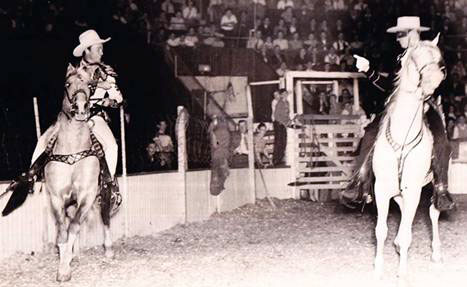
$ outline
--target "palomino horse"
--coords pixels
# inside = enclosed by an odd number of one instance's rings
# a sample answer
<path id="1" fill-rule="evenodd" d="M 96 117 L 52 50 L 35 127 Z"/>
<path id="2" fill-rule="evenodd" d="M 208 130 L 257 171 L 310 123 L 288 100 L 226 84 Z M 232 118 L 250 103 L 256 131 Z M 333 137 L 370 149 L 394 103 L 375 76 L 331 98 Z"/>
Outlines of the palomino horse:
<path id="1" fill-rule="evenodd" d="M 70 264 L 75 250 L 74 244 L 80 230 L 80 226 L 86 219 L 91 208 L 95 202 L 99 192 L 99 183 L 100 165 L 97 152 L 95 147 L 96 141 L 89 128 L 88 121 L 90 114 L 90 89 L 89 84 L 91 79 L 88 73 L 82 68 L 75 68 L 69 64 L 66 75 L 65 94 L 62 105 L 62 109 L 55 124 L 56 138 L 51 157 L 44 169 L 45 186 L 50 195 L 52 209 L 58 226 L 57 242 L 60 261 L 57 276 L 57 281 L 67 281 L 71 279 L 71 269 Z M 112 256 L 109 224 L 104 225 L 104 244 L 107 256 Z M 71 212 L 68 207 L 73 203 L 77 208 Z"/>
<path id="2" fill-rule="evenodd" d="M 387 224 L 387 219 L 390 199 L 394 197 L 401 210 L 401 222 L 394 243 L 400 254 L 399 271 L 400 285 L 407 283 L 408 251 L 412 238 L 412 224 L 420 198 L 422 188 L 430 179 L 430 169 L 433 145 L 433 136 L 424 121 L 424 108 L 426 95 L 431 95 L 445 77 L 441 67 L 442 57 L 437 45 L 438 36 L 432 41 L 422 41 L 415 47 L 409 47 L 401 61 L 401 65 L 394 91 L 387 102 L 385 114 L 380 124 L 379 134 L 375 143 L 373 159 L 373 169 L 375 176 L 375 196 L 378 214 L 376 230 L 377 247 L 375 261 L 375 274 L 377 278 L 381 278 L 383 271 L 383 251 L 388 229 Z M 438 230 L 439 211 L 432 204 L 429 210 L 432 226 L 433 237 L 432 242 L 432 259 L 438 262 L 441 258 L 441 247 Z"/>

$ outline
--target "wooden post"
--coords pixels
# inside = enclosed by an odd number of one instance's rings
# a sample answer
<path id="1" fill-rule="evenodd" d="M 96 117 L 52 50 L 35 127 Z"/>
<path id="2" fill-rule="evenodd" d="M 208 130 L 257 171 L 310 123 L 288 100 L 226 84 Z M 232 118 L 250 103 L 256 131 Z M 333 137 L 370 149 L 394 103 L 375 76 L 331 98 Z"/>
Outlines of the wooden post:
<path id="1" fill-rule="evenodd" d="M 37 97 L 33 97 L 33 104 L 35 120 L 36 130 L 36 134 L 38 141 L 41 135 L 40 122 L 39 113 Z"/>
<path id="2" fill-rule="evenodd" d="M 125 121 L 125 114 L 123 106 L 120 106 L 120 119 L 121 141 L 121 148 L 122 170 L 123 192 L 123 200 L 125 208 L 124 211 L 124 236 L 127 237 L 129 236 L 129 208 L 128 204 L 130 196 L 129 195 L 128 187 L 127 170 L 126 156 Z"/>
<path id="3" fill-rule="evenodd" d="M 255 160 L 254 150 L 253 123 L 253 111 L 251 93 L 251 89 L 249 85 L 247 85 L 246 88 L 247 101 L 248 115 L 247 122 L 248 132 L 248 165 L 249 168 L 248 171 L 249 176 L 250 200 L 251 203 L 255 203 L 256 199 L 255 176 L 255 168 L 254 164 Z"/>
<path id="4" fill-rule="evenodd" d="M 178 172 L 180 176 L 183 183 L 184 194 L 185 198 L 185 222 L 188 222 L 188 210 L 187 193 L 186 182 L 187 160 L 186 137 L 186 128 L 188 119 L 187 117 L 187 113 L 186 109 L 182 106 L 177 106 L 177 117 L 176 132 L 178 147 L 177 145 L 178 161 Z"/>

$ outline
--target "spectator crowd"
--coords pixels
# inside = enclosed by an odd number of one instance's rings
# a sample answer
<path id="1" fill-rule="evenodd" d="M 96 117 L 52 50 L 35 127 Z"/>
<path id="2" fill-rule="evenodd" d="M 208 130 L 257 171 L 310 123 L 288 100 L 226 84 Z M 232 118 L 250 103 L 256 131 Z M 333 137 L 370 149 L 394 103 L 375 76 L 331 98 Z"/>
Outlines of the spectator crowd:
<path id="1" fill-rule="evenodd" d="M 73 29 L 82 30 L 91 27 L 102 15 L 92 13 L 94 5 L 104 6 L 113 20 L 127 27 L 143 38 L 149 47 L 190 47 L 194 49 L 209 47 L 254 50 L 262 60 L 273 68 L 279 77 L 289 70 L 318 71 L 354 71 L 354 54 L 359 54 L 378 64 L 377 70 L 389 71 L 389 62 L 395 58 L 387 56 L 395 51 L 394 41 L 385 31 L 401 15 L 420 15 L 423 26 L 428 26 L 431 30 L 422 34 L 422 38 L 433 38 L 439 31 L 441 35 L 439 46 L 444 53 L 447 77 L 440 89 L 448 133 L 451 139 L 467 139 L 466 119 L 467 115 L 467 102 L 465 85 L 467 75 L 465 63 L 467 24 L 467 1 L 443 0 L 229 0 L 132 0 L 99 1 L 96 5 L 93 1 L 79 1 L 55 0 L 44 1 L 19 0 L 15 1 L 0 1 L 0 32 L 4 35 L 36 35 L 47 37 L 67 32 L 70 27 L 64 24 L 72 14 Z M 174 152 L 173 143 L 162 121 L 154 138 L 146 144 L 141 153 L 143 169 L 174 168 Z M 350 114 L 352 110 L 349 100 L 350 96 L 332 95 L 328 92 L 305 87 L 303 91 L 305 112 L 327 114 Z M 69 14 L 71 10 L 87 12 Z"/>

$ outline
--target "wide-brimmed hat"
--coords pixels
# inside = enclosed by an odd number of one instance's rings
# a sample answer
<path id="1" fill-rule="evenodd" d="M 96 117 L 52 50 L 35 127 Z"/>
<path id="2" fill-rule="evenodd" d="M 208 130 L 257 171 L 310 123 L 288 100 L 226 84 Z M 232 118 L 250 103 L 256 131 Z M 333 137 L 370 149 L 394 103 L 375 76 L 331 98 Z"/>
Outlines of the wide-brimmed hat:
<path id="1" fill-rule="evenodd" d="M 86 31 L 81 34 L 80 33 L 79 40 L 80 44 L 73 50 L 73 55 L 76 57 L 81 57 L 83 53 L 84 50 L 89 47 L 96 44 L 104 43 L 110 40 L 112 38 L 102 39 L 100 38 L 96 31 L 91 29 Z"/>
<path id="2" fill-rule="evenodd" d="M 420 18 L 416 16 L 404 16 L 402 17 L 398 17 L 397 20 L 397 25 L 388 29 L 387 30 L 388 33 L 396 33 L 398 32 L 411 30 L 426 31 L 430 30 L 430 28 L 422 26 L 420 26 Z"/>

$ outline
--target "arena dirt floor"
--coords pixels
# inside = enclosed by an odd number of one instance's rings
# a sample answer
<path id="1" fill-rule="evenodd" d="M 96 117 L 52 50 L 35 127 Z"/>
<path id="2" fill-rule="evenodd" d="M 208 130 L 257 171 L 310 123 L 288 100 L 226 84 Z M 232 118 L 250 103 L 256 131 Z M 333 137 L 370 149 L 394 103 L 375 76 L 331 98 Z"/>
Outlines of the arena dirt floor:
<path id="1" fill-rule="evenodd" d="M 375 246 L 374 228 L 375 216 L 370 211 L 362 214 L 347 211 L 337 203 L 320 203 L 296 200 L 275 200 L 278 208 L 274 211 L 266 201 L 260 201 L 255 205 L 247 205 L 231 212 L 213 215 L 208 221 L 177 226 L 152 237 L 133 237 L 115 242 L 116 255 L 114 259 L 103 258 L 103 248 L 95 248 L 82 251 L 80 260 L 72 263 L 73 277 L 70 282 L 59 284 L 55 282 L 57 255 L 51 253 L 37 254 L 22 254 L 0 261 L 0 286 L 122 286 L 126 287 L 141 286 L 239 287 L 312 286 L 395 286 L 397 281 L 396 271 L 399 260 L 392 245 L 400 215 L 396 208 L 392 209 L 389 221 L 389 233 L 385 251 L 385 273 L 382 281 L 376 283 L 372 276 L 372 265 Z M 466 286 L 467 272 L 467 200 L 459 197 L 457 210 L 443 215 L 440 224 L 441 238 L 443 243 L 444 263 L 436 265 L 430 262 L 430 248 L 431 228 L 428 215 L 428 201 L 425 197 L 421 204 L 414 225 L 413 243 L 410 252 L 410 282 L 412 286 Z"/>

